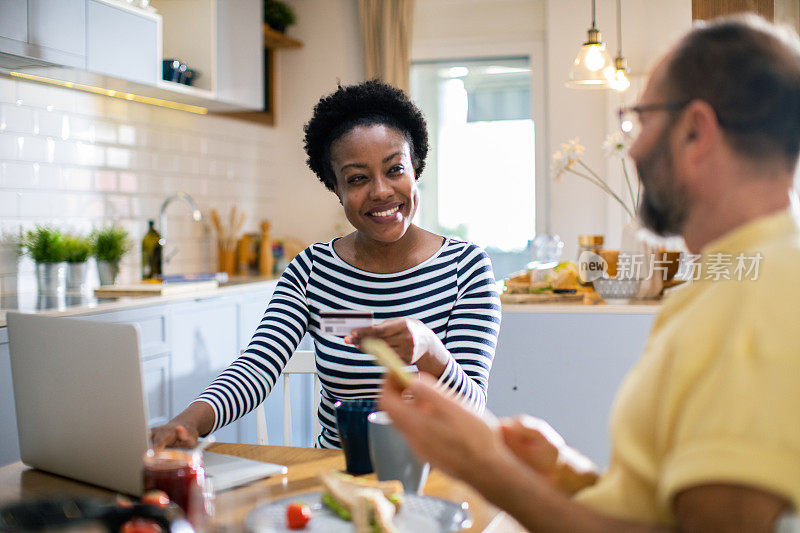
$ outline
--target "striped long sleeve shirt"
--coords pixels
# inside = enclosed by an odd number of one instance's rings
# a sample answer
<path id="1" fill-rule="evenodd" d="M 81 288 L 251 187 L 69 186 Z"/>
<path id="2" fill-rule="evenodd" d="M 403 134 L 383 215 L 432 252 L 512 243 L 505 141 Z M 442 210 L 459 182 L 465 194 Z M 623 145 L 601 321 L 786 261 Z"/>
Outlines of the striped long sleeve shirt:
<path id="1" fill-rule="evenodd" d="M 335 253 L 332 241 L 312 245 L 299 254 L 287 267 L 245 352 L 215 379 L 197 399 L 211 405 L 215 415 L 215 430 L 236 420 L 254 409 L 266 398 L 304 334 L 308 332 L 314 340 L 317 370 L 321 385 L 321 398 L 317 413 L 323 432 L 315 438 L 318 447 L 339 447 L 333 404 L 340 399 L 379 397 L 384 371 L 373 357 L 344 342 L 343 338 L 321 333 L 320 312 L 331 310 L 371 310 L 376 323 L 389 318 L 406 317 L 419 319 L 439 337 L 451 355 L 439 382 L 479 408 L 485 406 L 488 380 L 500 327 L 501 311 L 490 261 L 485 252 L 474 244 L 447 238 L 438 252 L 418 265 L 397 273 L 380 274 L 364 271 L 348 264 Z"/>

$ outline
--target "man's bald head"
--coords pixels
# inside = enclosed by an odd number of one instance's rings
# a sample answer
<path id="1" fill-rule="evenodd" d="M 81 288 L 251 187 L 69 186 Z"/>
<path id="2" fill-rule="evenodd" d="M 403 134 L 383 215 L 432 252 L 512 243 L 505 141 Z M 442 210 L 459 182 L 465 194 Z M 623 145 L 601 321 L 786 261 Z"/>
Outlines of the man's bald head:
<path id="1" fill-rule="evenodd" d="M 675 101 L 703 100 L 713 107 L 718 121 L 733 149 L 741 155 L 756 160 L 782 158 L 791 169 L 795 166 L 800 150 L 800 41 L 794 33 L 782 30 L 754 15 L 740 15 L 713 20 L 709 23 L 700 23 L 676 45 L 664 61 L 662 75 L 657 81 L 668 98 Z"/>

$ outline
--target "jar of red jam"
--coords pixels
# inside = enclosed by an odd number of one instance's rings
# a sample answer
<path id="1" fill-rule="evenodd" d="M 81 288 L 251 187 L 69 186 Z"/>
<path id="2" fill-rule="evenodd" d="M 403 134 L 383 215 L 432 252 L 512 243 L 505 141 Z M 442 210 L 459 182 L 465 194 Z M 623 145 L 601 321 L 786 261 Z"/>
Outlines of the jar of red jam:
<path id="1" fill-rule="evenodd" d="M 143 482 L 144 491 L 153 490 L 160 490 L 165 492 L 169 497 L 171 501 L 181 507 L 189 521 L 196 525 L 206 519 L 205 493 L 206 483 L 202 455 L 200 450 L 172 448 L 158 450 L 148 450 L 144 457 Z"/>

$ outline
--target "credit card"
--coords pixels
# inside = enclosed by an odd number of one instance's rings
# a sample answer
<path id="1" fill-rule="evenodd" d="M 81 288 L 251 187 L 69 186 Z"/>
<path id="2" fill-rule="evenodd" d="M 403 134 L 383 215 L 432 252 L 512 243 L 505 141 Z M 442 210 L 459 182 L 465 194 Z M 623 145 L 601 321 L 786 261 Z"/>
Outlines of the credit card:
<path id="1" fill-rule="evenodd" d="M 343 310 L 327 310 L 320 312 L 320 327 L 321 333 L 336 336 L 346 336 L 350 334 L 352 330 L 373 325 L 373 313 L 369 311 Z"/>

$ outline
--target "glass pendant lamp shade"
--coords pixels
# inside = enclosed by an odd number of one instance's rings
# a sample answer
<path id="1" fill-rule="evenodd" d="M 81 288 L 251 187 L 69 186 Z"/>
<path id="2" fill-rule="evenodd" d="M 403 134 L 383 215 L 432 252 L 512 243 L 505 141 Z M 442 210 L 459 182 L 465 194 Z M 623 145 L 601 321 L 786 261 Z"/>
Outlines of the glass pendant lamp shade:
<path id="1" fill-rule="evenodd" d="M 631 85 L 628 77 L 629 69 L 626 61 L 622 54 L 622 36 L 621 13 L 621 0 L 617 0 L 616 10 L 617 20 L 617 42 L 618 48 L 617 55 L 614 61 L 614 68 L 608 80 L 610 88 L 620 92 L 626 91 Z"/>
<path id="2" fill-rule="evenodd" d="M 581 47 L 571 67 L 566 84 L 567 87 L 576 88 L 595 88 L 604 89 L 609 87 L 609 81 L 614 75 L 614 67 L 605 45 L 601 40 L 601 36 L 595 25 L 595 0 L 592 0 L 592 26 L 587 33 L 587 40 Z"/>
<path id="3" fill-rule="evenodd" d="M 619 92 L 623 92 L 630 87 L 630 82 L 627 76 L 629 71 L 626 60 L 622 57 L 618 56 L 615 60 L 614 68 L 612 72 L 612 76 L 608 81 L 610 87 Z"/>

